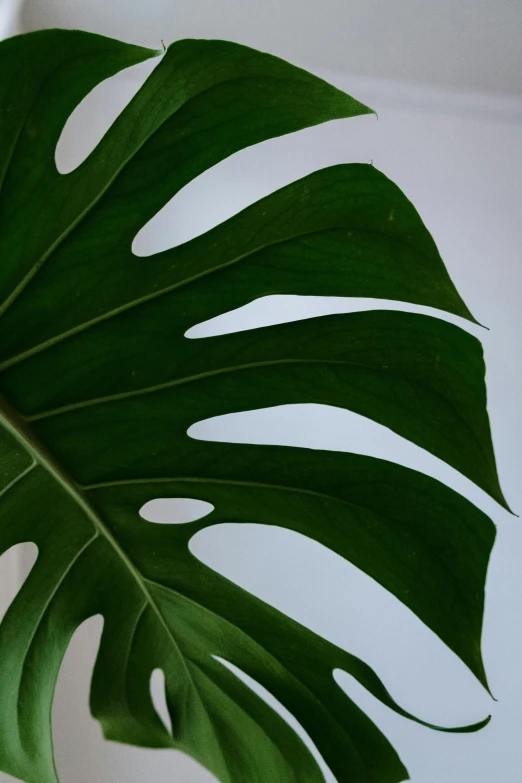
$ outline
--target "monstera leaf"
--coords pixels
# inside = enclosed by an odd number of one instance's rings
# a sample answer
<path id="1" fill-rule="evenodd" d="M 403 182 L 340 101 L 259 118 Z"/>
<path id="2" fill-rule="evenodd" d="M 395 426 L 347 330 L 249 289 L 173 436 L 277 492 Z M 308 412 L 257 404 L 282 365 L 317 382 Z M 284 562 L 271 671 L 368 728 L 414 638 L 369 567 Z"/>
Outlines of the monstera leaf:
<path id="1" fill-rule="evenodd" d="M 103 614 L 104 628 L 92 682 L 91 709 L 109 739 L 149 747 L 180 748 L 193 756 L 227 783 L 317 783 L 323 776 L 307 748 L 288 725 L 221 662 L 230 661 L 266 688 L 301 722 L 340 783 L 397 783 L 408 778 L 404 766 L 384 736 L 335 683 L 332 670 L 345 669 L 387 705 L 406 716 L 367 664 L 315 635 L 206 567 L 191 554 L 188 542 L 197 531 L 222 522 L 276 524 L 309 536 L 355 564 L 403 602 L 487 685 L 480 650 L 485 574 L 495 532 L 491 521 L 465 499 L 429 477 L 391 463 L 354 454 L 283 447 L 203 442 L 187 436 L 192 423 L 222 414 L 290 403 L 320 403 L 349 409 L 377 421 L 441 458 L 502 503 L 488 424 L 481 345 L 470 334 L 442 319 L 397 311 L 373 311 L 316 318 L 203 339 L 187 339 L 189 327 L 268 294 L 361 296 L 424 304 L 471 320 L 419 215 L 398 188 L 370 165 L 340 165 L 321 170 L 276 192 L 199 237 L 147 259 L 134 256 L 130 246 L 139 229 L 188 182 L 220 160 L 249 145 L 322 122 L 369 113 L 369 109 L 323 81 L 272 56 L 224 41 L 183 40 L 174 44 L 86 161 L 67 176 L 57 173 L 54 150 L 65 121 L 81 99 L 104 78 L 159 53 L 81 32 L 45 31 L 10 39 L 0 44 L 0 228 L 1 552 L 25 540 L 36 542 L 39 558 L 0 627 L 0 768 L 29 783 L 56 783 L 49 713 L 60 663 L 74 630 L 89 616 Z M 147 500 L 188 496 L 211 503 L 213 512 L 192 524 L 160 526 L 146 521 L 138 513 Z M 171 734 L 155 712 L 149 692 L 150 674 L 156 667 L 164 670 Z"/>

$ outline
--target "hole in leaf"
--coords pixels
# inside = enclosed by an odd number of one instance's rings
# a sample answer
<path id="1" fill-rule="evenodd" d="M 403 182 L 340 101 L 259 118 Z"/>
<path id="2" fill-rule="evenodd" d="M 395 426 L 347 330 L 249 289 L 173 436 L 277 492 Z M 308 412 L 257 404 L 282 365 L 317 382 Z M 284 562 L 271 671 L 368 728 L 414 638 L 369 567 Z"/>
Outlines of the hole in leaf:
<path id="1" fill-rule="evenodd" d="M 455 316 L 429 307 L 402 302 L 380 299 L 357 297 L 352 298 L 296 295 L 269 295 L 257 299 L 233 310 L 228 311 L 190 327 L 184 335 L 189 339 L 196 339 L 254 329 L 277 324 L 287 323 L 319 316 L 367 311 L 372 310 L 400 310 L 406 312 L 434 315 L 466 329 L 477 336 L 481 337 L 481 328 Z"/>
<path id="2" fill-rule="evenodd" d="M 255 680 L 232 663 L 214 654 L 213 658 L 224 666 L 246 685 L 270 707 L 284 719 L 285 721 L 303 741 L 310 751 L 322 772 L 325 778 L 325 783 L 335 783 L 335 779 L 320 753 L 315 745 L 309 735 L 294 716 L 265 688 Z"/>
<path id="3" fill-rule="evenodd" d="M 13 546 L 0 556 L 0 618 L 3 617 L 11 604 L 16 597 L 34 565 L 38 556 L 38 547 L 32 542 L 23 542 Z"/>
<path id="4" fill-rule="evenodd" d="M 158 498 L 147 502 L 142 507 L 139 512 L 144 519 L 150 522 L 161 524 L 183 524 L 192 522 L 205 517 L 214 510 L 214 506 L 206 501 L 188 498 Z"/>
<path id="5" fill-rule="evenodd" d="M 82 783 L 92 780 L 93 770 L 93 763 L 100 764 L 100 774 L 95 775 L 97 781 L 109 780 L 103 774 L 104 745 L 111 745 L 103 739 L 100 723 L 91 717 L 89 706 L 90 682 L 104 624 L 104 619 L 100 614 L 89 618 L 79 625 L 73 634 L 61 663 L 52 708 L 52 723 L 56 760 L 60 780 L 72 780 Z"/>
<path id="6" fill-rule="evenodd" d="M 168 732 L 172 735 L 172 725 L 168 709 L 166 697 L 165 676 L 162 669 L 157 668 L 151 673 L 150 682 L 150 692 L 152 701 L 155 709 L 158 715 Z"/>
<path id="7" fill-rule="evenodd" d="M 55 163 L 60 174 L 68 174 L 81 165 L 96 147 L 109 128 L 137 92 L 149 74 L 158 63 L 157 58 L 131 67 L 101 82 L 81 101 L 68 118 L 58 140 L 55 153 Z"/>
<path id="8" fill-rule="evenodd" d="M 217 783 L 217 779 L 194 760 L 183 753 L 169 749 L 153 749 L 123 745 L 105 740 L 99 722 L 91 717 L 89 706 L 90 682 L 104 623 L 103 618 L 99 614 L 83 622 L 74 633 L 61 665 L 53 707 L 53 733 L 59 777 L 62 782 L 87 783 L 135 783 L 152 780 L 156 783 L 171 783 L 175 780 L 185 783 Z M 153 684 L 152 698 L 159 678 L 152 676 Z M 153 703 L 159 713 L 159 704 L 153 699 Z"/>
<path id="9" fill-rule="evenodd" d="M 290 183 L 310 174 L 310 155 L 312 149 L 315 170 L 339 163 L 339 148 L 336 144 L 340 127 L 334 123 L 327 123 L 320 126 L 302 129 L 299 133 L 276 137 L 238 151 L 200 174 L 183 188 L 182 192 L 170 200 L 136 235 L 133 245 L 133 252 L 139 256 L 152 255 L 188 241 L 209 230 L 245 208 Z M 351 127 L 357 126 L 358 120 L 367 129 L 367 117 L 350 118 Z M 341 132 L 343 149 L 345 155 L 346 134 Z M 276 167 L 269 163 L 277 159 Z"/>
<path id="10" fill-rule="evenodd" d="M 490 698 L 467 668 L 413 612 L 367 574 L 324 546 L 299 533 L 279 527 L 249 523 L 223 523 L 200 530 L 190 541 L 190 551 L 203 563 L 236 584 L 339 647 L 357 656 L 374 668 L 399 704 L 417 716 L 442 725 L 465 725 L 474 714 L 482 717 L 490 712 Z M 466 714 L 458 713 L 460 704 Z"/>
<path id="11" fill-rule="evenodd" d="M 291 446 L 342 452 L 349 452 L 387 460 L 429 475 L 461 494 L 490 515 L 498 514 L 496 503 L 486 493 L 449 465 L 420 447 L 386 427 L 360 414 L 332 406 L 313 403 L 303 403 L 278 406 L 217 416 L 197 422 L 188 429 L 188 435 L 197 440 L 221 442 Z"/>

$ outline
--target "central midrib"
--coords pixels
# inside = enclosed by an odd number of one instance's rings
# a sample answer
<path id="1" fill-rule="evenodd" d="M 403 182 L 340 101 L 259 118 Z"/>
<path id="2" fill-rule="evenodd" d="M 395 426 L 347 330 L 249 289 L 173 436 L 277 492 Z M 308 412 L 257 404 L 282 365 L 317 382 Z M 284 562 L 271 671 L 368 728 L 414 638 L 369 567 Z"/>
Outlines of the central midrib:
<path id="1" fill-rule="evenodd" d="M 188 677 L 197 692 L 197 687 L 180 647 L 149 590 L 145 579 L 108 528 L 99 514 L 86 497 L 81 487 L 63 469 L 54 457 L 23 422 L 14 408 L 4 399 L 0 397 L 0 424 L 15 438 L 37 463 L 41 465 L 73 500 L 83 512 L 93 526 L 97 535 L 102 536 L 109 544 L 115 553 L 133 577 L 171 642 L 182 663 Z"/>
<path id="2" fill-rule="evenodd" d="M 41 465 L 76 503 L 91 522 L 97 535 L 104 537 L 135 580 L 143 594 L 146 601 L 153 611 L 171 642 L 195 691 L 199 696 L 202 706 L 206 710 L 205 703 L 199 693 L 199 689 L 194 679 L 179 645 L 166 622 L 146 583 L 157 585 L 142 575 L 109 530 L 96 510 L 85 496 L 83 489 L 61 466 L 52 454 L 36 437 L 17 412 L 5 399 L 0 396 L 0 424 L 15 438 L 37 463 Z M 228 765 L 220 743 L 219 735 L 214 733 L 227 771 Z M 160 589 L 167 590 L 166 586 L 158 583 Z M 302 681 L 300 682 L 309 690 L 308 685 Z M 210 725 L 214 731 L 213 723 L 210 718 Z M 207 607 L 197 605 L 209 612 Z M 351 743 L 354 750 L 359 755 L 355 746 Z M 94 537 L 88 543 L 93 543 Z"/>

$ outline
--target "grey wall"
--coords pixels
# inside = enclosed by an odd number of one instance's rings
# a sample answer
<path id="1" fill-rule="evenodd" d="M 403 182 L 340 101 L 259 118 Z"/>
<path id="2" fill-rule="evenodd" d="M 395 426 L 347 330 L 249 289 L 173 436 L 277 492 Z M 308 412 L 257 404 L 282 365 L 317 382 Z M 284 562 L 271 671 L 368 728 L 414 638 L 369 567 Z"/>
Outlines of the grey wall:
<path id="1" fill-rule="evenodd" d="M 458 660 L 406 610 L 371 580 L 329 552 L 287 531 L 225 527 L 212 529 L 194 542 L 194 553 L 227 576 L 374 666 L 401 705 L 429 721 L 448 725 L 476 721 L 491 712 L 494 720 L 481 734 L 453 736 L 431 732 L 393 715 L 347 677 L 340 674 L 338 681 L 395 744 L 410 770 L 413 783 L 520 783 L 522 706 L 522 632 L 521 525 L 450 468 L 383 428 L 347 412 L 319 406 L 295 406 L 240 415 L 195 427 L 194 436 L 347 450 L 385 457 L 436 476 L 471 499 L 492 516 L 500 528 L 489 576 L 484 642 L 486 663 L 496 702 L 492 702 Z M 380 121 L 368 117 L 334 123 L 248 149 L 212 169 L 178 195 L 138 236 L 135 250 L 145 255 L 189 238 L 278 187 L 317 168 L 342 161 L 371 161 L 399 184 L 416 205 L 436 239 L 454 280 L 474 314 L 490 331 L 467 326 L 484 341 L 488 371 L 489 408 L 503 489 L 514 510 L 522 511 L 520 468 L 522 373 L 519 348 L 522 336 L 522 268 L 520 263 L 522 183 L 522 111 L 519 102 L 408 87 L 395 83 L 351 78 L 334 71 L 324 75 L 379 110 Z M 208 783 L 214 778 L 181 754 L 135 749 L 104 742 L 87 709 L 89 677 L 102 623 L 95 617 L 76 633 L 61 670 L 53 715 L 58 765 L 64 783 L 137 783 L 151 778 L 156 783 Z M 76 165 L 138 83 L 143 68 L 132 77 L 118 78 L 98 89 L 74 115 L 59 146 L 58 162 L 63 169 Z M 270 298 L 205 326 L 206 334 L 308 315 L 373 307 L 371 301 Z M 157 681 L 154 692 L 159 700 L 162 685 Z"/>
<path id="2" fill-rule="evenodd" d="M 226 38 L 272 52 L 303 65 L 332 68 L 359 74 L 465 89 L 522 94 L 521 48 L 522 26 L 522 8 L 520 0 L 370 0 L 218 0 L 80 0 L 23 0 L 23 23 L 26 29 L 54 26 L 80 27 L 149 46 L 160 47 L 160 39 L 170 42 L 183 37 Z"/>

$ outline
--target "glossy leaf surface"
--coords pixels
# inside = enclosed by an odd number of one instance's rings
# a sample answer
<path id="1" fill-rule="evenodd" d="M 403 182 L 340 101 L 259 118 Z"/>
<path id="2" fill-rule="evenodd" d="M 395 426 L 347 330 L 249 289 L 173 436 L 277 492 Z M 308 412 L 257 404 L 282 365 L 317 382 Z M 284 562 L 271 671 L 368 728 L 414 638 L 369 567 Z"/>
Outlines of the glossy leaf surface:
<path id="1" fill-rule="evenodd" d="M 90 708 L 109 739 L 146 746 L 181 748 L 195 757 L 226 783 L 314 783 L 323 777 L 307 748 L 284 721 L 215 657 L 230 661 L 269 690 L 301 722 L 340 783 L 400 783 L 408 773 L 385 737 L 335 683 L 331 671 L 343 668 L 391 708 L 406 716 L 368 665 L 306 629 L 212 571 L 190 554 L 189 541 L 197 531 L 225 521 L 283 526 L 320 542 L 370 575 L 406 605 L 486 683 L 480 648 L 485 576 L 495 531 L 489 519 L 469 502 L 431 478 L 382 460 L 352 454 L 283 447 L 200 442 L 186 435 L 192 423 L 223 414 L 291 403 L 321 403 L 349 409 L 381 423 L 447 462 L 503 504 L 489 431 L 481 345 L 471 334 L 436 317 L 384 310 L 323 317 L 202 339 L 187 339 L 188 328 L 267 294 L 361 296 L 422 304 L 473 320 L 450 279 L 434 243 L 411 203 L 386 177 L 367 164 L 338 165 L 314 173 L 274 193 L 198 238 L 149 258 L 134 257 L 130 246 L 138 231 L 170 198 L 200 173 L 244 147 L 318 123 L 370 113 L 368 108 L 317 78 L 274 57 L 228 42 L 186 40 L 174 44 L 86 161 L 67 176 L 57 173 L 53 153 L 64 123 L 78 102 L 102 79 L 158 53 L 81 32 L 44 31 L 0 43 L 0 402 L 0 551 L 27 540 L 38 544 L 38 561 L 0 626 L 0 768 L 30 783 L 56 783 L 49 714 L 59 666 L 73 632 L 84 619 L 101 612 L 105 625 L 93 678 Z M 215 510 L 201 520 L 181 526 L 156 526 L 138 515 L 146 501 L 190 496 L 211 503 Z M 149 694 L 150 674 L 156 667 L 164 670 L 172 735 L 157 716 Z"/>

